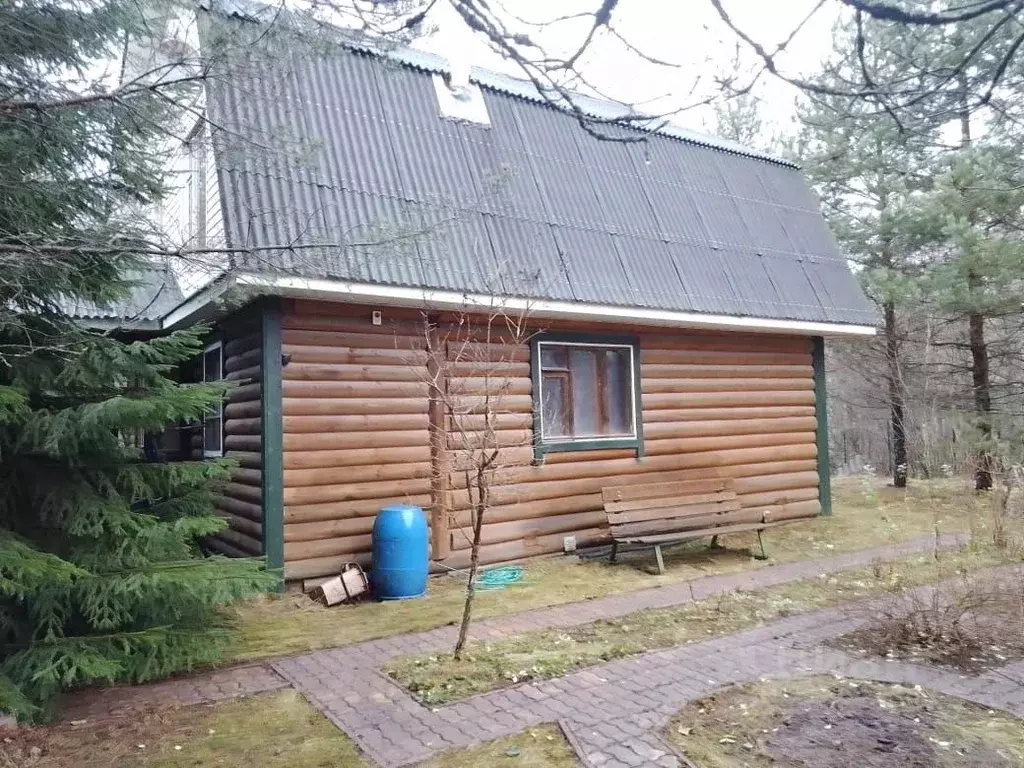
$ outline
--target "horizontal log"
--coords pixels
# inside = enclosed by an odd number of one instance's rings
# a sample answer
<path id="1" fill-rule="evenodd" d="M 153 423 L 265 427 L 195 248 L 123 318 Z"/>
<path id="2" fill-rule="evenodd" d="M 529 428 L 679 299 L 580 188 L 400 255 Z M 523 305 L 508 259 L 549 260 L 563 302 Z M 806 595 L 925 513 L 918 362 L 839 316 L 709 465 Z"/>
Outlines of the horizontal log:
<path id="1" fill-rule="evenodd" d="M 644 432 L 645 439 L 653 439 L 768 434 L 772 433 L 812 431 L 816 429 L 816 419 L 811 416 L 770 419 L 693 421 L 687 422 L 661 422 L 645 425 Z"/>
<path id="2" fill-rule="evenodd" d="M 375 518 L 369 516 L 304 523 L 288 523 L 284 525 L 284 542 L 310 541 L 321 540 L 336 537 L 345 537 L 369 534 L 372 530 Z"/>
<path id="3" fill-rule="evenodd" d="M 812 518 L 820 515 L 821 509 L 819 501 L 814 500 L 812 501 L 802 501 L 766 507 L 764 511 L 769 512 L 769 519 L 774 522 L 778 522 L 803 518 Z"/>
<path id="4" fill-rule="evenodd" d="M 425 346 L 423 338 L 413 336 L 325 331 L 310 331 L 284 328 L 281 335 L 283 345 L 331 346 L 351 348 L 403 350 L 414 349 L 422 350 Z"/>
<path id="5" fill-rule="evenodd" d="M 229 373 L 254 366 L 258 366 L 262 359 L 262 351 L 259 345 L 235 355 L 225 356 L 224 365 L 224 370 Z"/>
<path id="6" fill-rule="evenodd" d="M 258 417 L 256 418 L 229 418 L 225 420 L 224 427 L 224 431 L 225 435 L 261 435 L 262 431 L 262 419 Z"/>
<path id="7" fill-rule="evenodd" d="M 457 452 L 473 452 L 484 451 L 495 448 L 508 448 L 520 446 L 533 446 L 533 430 L 497 430 L 490 432 L 456 432 L 448 434 L 447 441 L 449 450 Z"/>
<path id="8" fill-rule="evenodd" d="M 793 433 L 764 433 L 748 435 L 731 435 L 716 437 L 693 437 L 674 439 L 645 439 L 645 452 L 652 456 L 663 454 L 695 453 L 719 450 L 800 444 L 815 444 L 815 432 L 795 432 Z"/>
<path id="9" fill-rule="evenodd" d="M 306 486 L 336 485 L 342 483 L 350 483 L 429 478 L 431 473 L 431 466 L 429 462 L 400 464 L 373 464 L 361 466 L 334 467 L 310 469 L 285 469 L 284 474 L 284 486 L 288 488 Z"/>
<path id="10" fill-rule="evenodd" d="M 711 365 L 737 366 L 744 365 L 786 365 L 805 366 L 811 364 L 810 351 L 804 353 L 776 353 L 760 351 L 746 352 L 715 350 L 672 350 L 647 346 L 641 338 L 641 357 L 642 365 L 655 364 Z"/>
<path id="11" fill-rule="evenodd" d="M 423 335 L 422 319 L 396 316 L 389 310 L 382 312 L 382 325 L 371 324 L 372 309 L 367 307 L 358 314 L 349 316 L 328 313 L 322 310 L 331 306 L 321 303 L 317 309 L 309 312 L 297 311 L 293 313 L 283 313 L 281 321 L 283 329 L 312 330 L 340 333 L 354 333 L 377 336 L 388 339 L 397 335 Z"/>
<path id="12" fill-rule="evenodd" d="M 238 516 L 226 511 L 219 511 L 218 515 L 228 521 L 229 529 L 237 531 L 258 541 L 262 541 L 262 527 L 261 523 L 242 516 Z"/>
<path id="13" fill-rule="evenodd" d="M 566 463 L 573 463 L 627 458 L 635 460 L 637 452 L 633 449 L 595 449 L 597 450 L 574 452 L 570 451 L 546 454 L 543 459 L 544 466 Z"/>
<path id="14" fill-rule="evenodd" d="M 516 446 L 499 448 L 498 456 L 493 465 L 506 468 L 519 468 L 528 466 L 534 461 L 534 450 L 532 446 Z M 480 457 L 479 451 L 452 451 L 451 458 L 453 471 L 464 477 L 465 470 L 473 468 Z"/>
<path id="15" fill-rule="evenodd" d="M 256 365 L 228 373 L 224 376 L 225 380 L 237 382 L 256 382 L 260 381 L 260 366 Z"/>
<path id="16" fill-rule="evenodd" d="M 800 501 L 815 500 L 819 499 L 819 490 L 816 485 L 812 487 L 800 488 L 788 488 L 741 495 L 740 500 L 744 507 L 764 507 L 790 503 Z"/>
<path id="17" fill-rule="evenodd" d="M 644 395 L 658 393 L 713 392 L 730 392 L 749 393 L 758 392 L 785 393 L 796 391 L 812 391 L 814 384 L 813 379 L 809 378 L 743 379 L 730 379 L 726 378 L 716 379 L 670 379 L 666 378 L 642 379 L 641 390 Z"/>
<path id="18" fill-rule="evenodd" d="M 231 482 L 256 487 L 260 487 L 262 482 L 262 473 L 260 469 L 238 467 L 231 469 Z"/>
<path id="19" fill-rule="evenodd" d="M 237 403 L 251 401 L 260 401 L 261 385 L 258 383 L 252 383 L 243 385 L 233 388 L 228 392 L 227 399 L 227 403 Z"/>
<path id="20" fill-rule="evenodd" d="M 403 430 L 427 430 L 427 414 L 382 414 L 295 416 L 285 416 L 282 421 L 283 433 L 288 434 L 335 432 L 398 431 Z"/>
<path id="21" fill-rule="evenodd" d="M 236 515 L 244 517 L 252 521 L 258 522 L 262 522 L 262 508 L 260 504 L 249 502 L 237 498 L 225 496 L 218 496 L 216 502 L 217 507 L 228 511 Z"/>
<path id="22" fill-rule="evenodd" d="M 764 334 L 740 334 L 733 332 L 716 333 L 704 335 L 677 332 L 672 334 L 644 334 L 641 338 L 641 348 L 648 349 L 690 351 L 720 351 L 761 353 L 766 352 L 786 354 L 809 354 L 811 349 L 810 339 L 806 337 L 786 336 L 776 336 Z"/>
<path id="23" fill-rule="evenodd" d="M 479 552 L 480 565 L 488 565 L 512 561 L 524 558 L 562 551 L 564 534 L 572 533 L 576 538 L 578 546 L 582 547 L 609 541 L 609 533 L 607 527 L 562 532 L 553 534 L 481 546 Z M 447 567 L 462 569 L 469 565 L 470 548 L 453 550 L 451 555 L 442 561 Z"/>
<path id="24" fill-rule="evenodd" d="M 743 392 L 678 392 L 644 394 L 642 398 L 644 410 L 696 408 L 771 406 L 796 405 L 813 405 L 815 400 L 814 392 L 810 390 L 801 391 Z"/>
<path id="25" fill-rule="evenodd" d="M 515 396 L 530 396 L 532 389 L 531 379 L 524 377 L 511 378 L 500 375 L 496 376 L 483 376 L 470 378 L 448 379 L 448 394 L 453 397 L 490 395 L 498 410 L 505 410 L 500 406 L 504 399 Z"/>
<path id="26" fill-rule="evenodd" d="M 498 543 L 590 528 L 597 528 L 605 524 L 605 516 L 603 512 L 585 512 L 574 514 L 567 514 L 528 520 L 489 524 L 485 524 L 481 532 L 481 543 L 485 545 Z M 451 529 L 451 547 L 456 550 L 471 547 L 473 533 L 470 527 Z"/>
<path id="27" fill-rule="evenodd" d="M 224 555 L 230 557 L 251 557 L 252 555 L 240 549 L 233 546 L 221 538 L 214 536 L 203 539 L 203 547 L 216 554 Z"/>
<path id="28" fill-rule="evenodd" d="M 359 347 L 333 346 L 312 346 L 293 344 L 282 344 L 282 354 L 290 360 L 290 364 L 300 363 L 389 366 L 406 368 L 424 366 L 427 359 L 427 353 L 423 350 L 391 349 L 370 349 Z"/>
<path id="29" fill-rule="evenodd" d="M 631 475 L 706 467 L 722 466 L 723 472 L 713 476 L 735 478 L 806 471 L 816 471 L 816 462 L 813 458 L 781 461 L 771 461 L 776 454 L 770 449 L 742 449 L 738 451 L 723 452 L 728 456 L 736 455 L 741 459 L 753 452 L 760 451 L 763 460 L 749 463 L 726 463 L 720 464 L 700 454 L 683 455 L 646 456 L 641 459 L 634 458 L 583 462 L 572 464 L 503 467 L 492 474 L 492 487 L 509 484 L 590 478 L 606 478 L 608 487 L 617 485 L 616 478 Z M 465 473 L 453 472 L 449 479 L 450 487 L 463 490 L 466 484 Z"/>
<path id="30" fill-rule="evenodd" d="M 603 512 L 601 492 L 525 502 L 490 506 L 485 515 L 485 524 L 505 522 L 569 514 L 580 512 Z M 467 527 L 471 525 L 471 515 L 469 510 L 463 509 L 452 512 L 452 521 L 454 526 Z"/>
<path id="31" fill-rule="evenodd" d="M 778 406 L 718 408 L 658 409 L 646 408 L 643 413 L 643 421 L 645 425 L 654 423 L 673 422 L 743 420 L 803 417 L 814 417 L 815 409 L 813 405 L 804 406 Z"/>
<path id="32" fill-rule="evenodd" d="M 261 332 L 257 331 L 252 333 L 226 341 L 223 346 L 223 354 L 228 358 L 240 355 L 253 350 L 259 350 L 261 347 Z"/>
<path id="33" fill-rule="evenodd" d="M 448 340 L 446 347 L 446 359 L 452 363 L 478 364 L 485 362 L 510 362 L 530 363 L 530 349 L 528 343 L 516 344 L 487 343 L 483 342 L 460 342 L 453 340 Z"/>
<path id="34" fill-rule="evenodd" d="M 373 517 L 384 507 L 395 504 L 410 504 L 427 509 L 431 501 L 430 494 L 405 496 L 397 494 L 389 498 L 315 504 L 284 506 L 284 523 L 300 523 L 359 517 Z"/>
<path id="35" fill-rule="evenodd" d="M 283 399 L 283 412 L 285 416 L 344 415 L 399 414 L 421 413 L 426 414 L 428 407 L 427 396 L 410 398 L 370 397 L 355 399 L 318 399 L 314 397 L 303 397 L 299 398 L 287 397 Z"/>
<path id="36" fill-rule="evenodd" d="M 258 452 L 234 451 L 227 451 L 224 457 L 237 461 L 241 467 L 260 469 L 262 465 L 262 455 Z"/>
<path id="37" fill-rule="evenodd" d="M 227 528 L 218 532 L 215 537 L 227 542 L 230 546 L 237 550 L 242 552 L 247 556 L 257 556 L 261 554 L 262 550 L 262 545 L 260 541 L 239 531 Z"/>
<path id="38" fill-rule="evenodd" d="M 431 485 L 429 478 L 408 480 L 353 483 L 340 483 L 333 485 L 285 487 L 283 494 L 285 505 L 317 504 L 363 500 L 377 500 L 429 493 Z"/>
<path id="39" fill-rule="evenodd" d="M 283 447 L 286 452 L 295 451 L 312 451 L 346 449 L 408 447 L 428 444 L 428 434 L 426 429 L 420 430 L 381 431 L 287 434 L 283 435 Z"/>
<path id="40" fill-rule="evenodd" d="M 335 556 L 367 551 L 372 547 L 370 535 L 362 535 L 358 536 L 349 536 L 310 541 L 284 542 L 284 555 L 286 562 L 290 560 L 302 560 Z"/>
<path id="41" fill-rule="evenodd" d="M 483 431 L 487 429 L 507 430 L 509 429 L 532 430 L 533 420 L 532 414 L 526 413 L 492 413 L 489 417 L 484 415 L 465 415 L 456 413 L 448 416 L 449 429 L 453 431 L 463 430 L 469 432 Z"/>
<path id="42" fill-rule="evenodd" d="M 499 401 L 481 396 L 462 395 L 452 396 L 450 400 L 451 410 L 457 413 L 470 414 L 482 414 L 489 410 L 493 413 L 496 409 L 506 413 L 532 413 L 533 403 L 531 395 L 519 395 L 507 394 L 501 396 Z"/>
<path id="43" fill-rule="evenodd" d="M 224 410 L 226 419 L 260 417 L 262 412 L 262 405 L 260 399 L 256 399 L 243 402 L 236 402 L 225 405 Z"/>
<path id="44" fill-rule="evenodd" d="M 229 482 L 221 485 L 219 489 L 219 494 L 227 497 L 231 497 L 257 505 L 262 505 L 262 496 L 260 487 L 247 485 L 238 483 Z"/>
<path id="45" fill-rule="evenodd" d="M 738 478 L 733 481 L 733 487 L 737 494 L 741 495 L 783 490 L 818 487 L 819 477 L 817 472 L 810 471 L 775 475 L 755 476 L 743 478 Z"/>
<path id="46" fill-rule="evenodd" d="M 289 451 L 284 453 L 284 470 L 351 467 L 371 465 L 404 464 L 419 462 L 426 462 L 430 460 L 430 447 L 425 444 L 411 447 L 305 451 L 301 452 Z"/>
<path id="47" fill-rule="evenodd" d="M 650 363 L 645 359 L 641 367 L 642 377 L 646 379 L 752 379 L 805 378 L 809 379 L 813 377 L 813 367 L 809 365 L 735 365 Z"/>
<path id="48" fill-rule="evenodd" d="M 292 361 L 283 367 L 282 376 L 285 381 L 345 381 L 368 382 L 426 382 L 425 366 L 358 365 L 302 363 Z"/>
<path id="49" fill-rule="evenodd" d="M 329 557 L 290 561 L 286 559 L 284 573 L 287 581 L 333 576 L 338 575 L 342 566 L 347 562 L 355 562 L 367 568 L 370 563 L 370 553 L 367 551 Z"/>
<path id="50" fill-rule="evenodd" d="M 394 398 L 427 397 L 428 384 L 424 382 L 351 382 L 347 381 L 331 382 L 283 380 L 282 384 L 283 396 L 287 398 L 315 398 L 319 400 L 334 398 Z"/>
<path id="51" fill-rule="evenodd" d="M 448 362 L 443 367 L 444 371 L 449 377 L 458 379 L 477 378 L 487 375 L 496 378 L 523 379 L 529 380 L 531 376 L 531 367 L 529 362 L 510 361 L 506 360 L 490 361 L 483 360 L 479 361 L 457 362 Z"/>
<path id="52" fill-rule="evenodd" d="M 691 479 L 664 483 L 622 484 L 611 482 L 603 488 L 604 499 L 606 507 L 609 511 L 617 511 L 627 509 L 634 509 L 639 507 L 621 506 L 631 502 L 662 498 L 680 499 L 680 503 L 687 503 L 686 498 L 711 494 L 719 494 L 727 491 L 731 484 L 731 480 L 720 477 Z M 688 503 L 698 503 L 696 500 Z"/>
<path id="53" fill-rule="evenodd" d="M 224 446 L 227 451 L 260 452 L 262 443 L 261 435 L 229 435 L 224 436 Z"/>

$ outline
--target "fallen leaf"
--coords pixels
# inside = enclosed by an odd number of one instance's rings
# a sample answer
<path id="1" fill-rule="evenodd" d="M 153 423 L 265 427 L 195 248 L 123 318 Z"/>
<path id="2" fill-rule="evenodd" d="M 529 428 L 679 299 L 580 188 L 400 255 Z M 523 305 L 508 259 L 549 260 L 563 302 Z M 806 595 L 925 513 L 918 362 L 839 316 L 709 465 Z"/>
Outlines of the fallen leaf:
<path id="1" fill-rule="evenodd" d="M 512 746 L 506 750 L 505 755 L 508 757 L 516 757 L 520 756 L 521 752 L 520 748 L 516 746 Z"/>
<path id="2" fill-rule="evenodd" d="M 680 727 L 676 730 L 681 734 L 685 736 L 689 736 L 692 732 L 692 727 Z"/>

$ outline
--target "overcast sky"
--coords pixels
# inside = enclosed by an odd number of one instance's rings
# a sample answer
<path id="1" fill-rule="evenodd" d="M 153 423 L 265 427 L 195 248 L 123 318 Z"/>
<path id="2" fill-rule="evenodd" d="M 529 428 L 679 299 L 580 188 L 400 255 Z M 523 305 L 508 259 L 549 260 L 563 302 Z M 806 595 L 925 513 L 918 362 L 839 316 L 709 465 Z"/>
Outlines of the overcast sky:
<path id="1" fill-rule="evenodd" d="M 678 66 L 666 67 L 647 62 L 608 35 L 594 42 L 580 69 L 593 85 L 615 100 L 638 104 L 659 114 L 686 108 L 714 87 L 715 75 L 732 70 L 737 40 L 717 16 L 708 0 L 621 0 L 613 16 L 613 26 L 635 47 L 651 56 Z M 574 50 L 587 27 L 577 20 L 550 24 L 552 18 L 596 8 L 601 0 L 503 0 L 506 10 L 540 26 L 532 27 L 515 26 L 526 31 L 549 52 Z M 787 37 L 815 5 L 816 0 L 722 0 L 725 8 L 737 24 L 770 50 Z M 438 30 L 415 45 L 448 57 L 460 53 L 476 65 L 515 74 L 515 66 L 490 51 L 485 41 L 467 28 L 447 0 L 441 0 L 430 19 Z M 827 56 L 831 42 L 831 29 L 837 17 L 837 4 L 827 3 L 797 35 L 783 60 L 789 72 L 810 73 Z M 756 93 L 763 102 L 763 117 L 777 126 L 785 126 L 792 114 L 796 90 L 768 76 Z M 675 113 L 673 121 L 695 130 L 711 130 L 711 115 L 707 109 L 691 109 Z M 746 67 L 754 65 L 753 56 L 742 50 Z"/>

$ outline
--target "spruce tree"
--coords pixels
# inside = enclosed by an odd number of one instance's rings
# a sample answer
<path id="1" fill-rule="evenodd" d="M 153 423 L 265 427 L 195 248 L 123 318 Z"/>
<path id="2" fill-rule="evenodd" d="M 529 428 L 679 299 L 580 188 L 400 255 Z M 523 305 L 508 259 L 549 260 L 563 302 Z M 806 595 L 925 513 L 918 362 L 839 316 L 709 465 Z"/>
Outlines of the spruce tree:
<path id="1" fill-rule="evenodd" d="M 141 681 L 215 660 L 227 637 L 221 605 L 272 583 L 260 562 L 203 557 L 200 540 L 224 526 L 212 509 L 216 485 L 228 472 L 225 463 L 146 461 L 143 436 L 197 420 L 225 395 L 226 384 L 184 385 L 177 382 L 177 370 L 201 352 L 201 328 L 147 341 L 89 332 L 70 319 L 65 308 L 82 303 L 103 308 L 126 296 L 131 280 L 162 247 L 144 213 L 167 191 L 162 151 L 196 83 L 169 80 L 157 86 L 118 91 L 101 74 L 119 59 L 125 40 L 144 26 L 139 4 L 117 0 L 28 1 L 0 7 L 0 307 L 0 709 L 24 718 L 45 716 L 58 691 L 96 681 Z"/>

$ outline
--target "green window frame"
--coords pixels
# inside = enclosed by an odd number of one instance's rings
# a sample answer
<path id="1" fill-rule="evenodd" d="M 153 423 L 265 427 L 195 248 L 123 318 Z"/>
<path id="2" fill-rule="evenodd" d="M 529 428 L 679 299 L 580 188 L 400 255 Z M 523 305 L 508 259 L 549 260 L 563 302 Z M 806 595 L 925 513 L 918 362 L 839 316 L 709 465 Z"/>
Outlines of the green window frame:
<path id="1" fill-rule="evenodd" d="M 635 450 L 638 458 L 643 455 L 642 411 L 640 384 L 640 349 L 636 337 L 604 335 L 542 333 L 531 339 L 531 367 L 533 402 L 534 452 L 535 460 L 540 462 L 547 453 L 557 452 L 629 449 Z M 544 352 L 564 348 L 567 362 L 572 350 L 614 351 L 628 355 L 628 389 L 622 394 L 631 422 L 629 432 L 598 434 L 575 434 L 575 427 L 569 430 L 572 434 L 551 434 L 546 424 L 544 411 L 545 383 L 561 379 L 563 396 L 567 405 L 563 405 L 563 418 L 574 419 L 576 388 L 570 362 L 563 369 L 546 364 Z M 594 366 L 595 406 L 601 411 L 601 402 L 608 382 L 602 383 L 602 367 Z M 606 414 L 596 417 L 606 425 L 611 418 Z M 573 414 L 566 414 L 566 408 L 572 410 Z"/>

